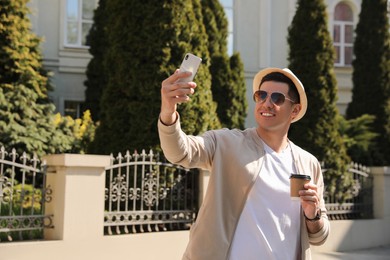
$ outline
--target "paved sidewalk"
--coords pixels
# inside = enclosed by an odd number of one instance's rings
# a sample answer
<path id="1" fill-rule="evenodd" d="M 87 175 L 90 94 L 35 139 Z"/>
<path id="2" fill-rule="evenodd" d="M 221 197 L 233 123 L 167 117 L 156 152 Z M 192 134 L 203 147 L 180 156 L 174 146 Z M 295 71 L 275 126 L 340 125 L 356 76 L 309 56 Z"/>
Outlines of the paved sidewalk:
<path id="1" fill-rule="evenodd" d="M 339 259 L 346 260 L 390 260 L 390 245 L 386 245 L 388 246 L 382 246 L 380 247 L 367 249 L 357 250 L 349 252 L 314 252 L 312 256 L 313 256 L 313 260 L 335 260 Z"/>

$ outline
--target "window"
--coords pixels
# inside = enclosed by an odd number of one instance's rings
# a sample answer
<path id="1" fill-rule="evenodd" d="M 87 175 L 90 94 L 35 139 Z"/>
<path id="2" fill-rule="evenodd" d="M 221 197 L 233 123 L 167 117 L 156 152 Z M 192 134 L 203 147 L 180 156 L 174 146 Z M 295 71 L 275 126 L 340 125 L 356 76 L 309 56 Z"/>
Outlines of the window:
<path id="1" fill-rule="evenodd" d="M 91 27 L 92 27 L 93 21 L 94 10 L 97 6 L 98 0 L 66 0 L 66 13 L 65 44 L 66 46 L 77 47 L 84 47 L 88 46 L 87 40 L 87 36 Z"/>
<path id="2" fill-rule="evenodd" d="M 335 8 L 334 16 L 333 39 L 336 55 L 335 66 L 351 66 L 353 57 L 353 47 L 354 35 L 353 12 L 349 5 L 342 3 L 338 3 Z"/>
<path id="3" fill-rule="evenodd" d="M 387 3 L 387 10 L 390 15 L 390 0 L 388 0 Z"/>
<path id="4" fill-rule="evenodd" d="M 227 38 L 228 46 L 228 53 L 230 56 L 232 55 L 234 50 L 233 45 L 233 21 L 234 16 L 233 13 L 233 1 L 235 0 L 220 0 L 221 5 L 224 7 L 225 13 L 227 17 L 228 21 L 228 40 Z"/>
<path id="5" fill-rule="evenodd" d="M 72 117 L 73 119 L 80 118 L 82 115 L 82 103 L 79 101 L 73 101 L 65 100 L 64 103 L 64 115 Z"/>

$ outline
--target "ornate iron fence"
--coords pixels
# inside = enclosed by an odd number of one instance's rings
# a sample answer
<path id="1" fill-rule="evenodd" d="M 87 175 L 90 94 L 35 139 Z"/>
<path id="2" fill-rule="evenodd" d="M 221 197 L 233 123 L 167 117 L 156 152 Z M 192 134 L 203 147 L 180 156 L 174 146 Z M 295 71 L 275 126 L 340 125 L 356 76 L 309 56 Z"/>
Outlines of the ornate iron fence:
<path id="1" fill-rule="evenodd" d="M 1 147 L 0 152 L 0 241 L 24 240 L 39 239 L 43 237 L 43 229 L 52 226 L 52 215 L 44 215 L 45 209 L 45 203 L 51 201 L 51 189 L 46 186 L 46 166 L 44 162 L 40 163 L 39 159 L 34 154 L 33 158 L 29 158 L 26 153 L 23 153 L 20 159 L 14 148 L 10 154 L 6 152 L 4 147 Z"/>
<path id="2" fill-rule="evenodd" d="M 353 219 L 365 219 L 373 217 L 373 200 L 372 195 L 373 179 L 370 173 L 369 168 L 359 164 L 355 163 L 351 163 L 349 169 L 349 173 L 353 175 L 353 181 L 354 181 L 351 193 L 352 197 L 351 199 L 347 199 L 344 203 L 339 203 L 335 197 L 335 196 L 325 193 L 325 201 L 327 210 L 327 214 L 330 220 Z M 326 172 L 325 168 L 322 172 Z"/>
<path id="3" fill-rule="evenodd" d="M 154 154 L 152 150 L 147 154 L 144 149 L 141 154 L 135 153 L 131 155 L 128 150 L 125 156 L 119 154 L 116 159 L 111 155 L 111 166 L 106 169 L 105 209 L 104 226 L 104 233 L 109 235 L 116 234 L 130 233 L 153 232 L 171 230 L 179 230 L 188 229 L 195 219 L 198 211 L 198 170 L 190 170 L 165 162 L 161 162 L 159 154 Z"/>

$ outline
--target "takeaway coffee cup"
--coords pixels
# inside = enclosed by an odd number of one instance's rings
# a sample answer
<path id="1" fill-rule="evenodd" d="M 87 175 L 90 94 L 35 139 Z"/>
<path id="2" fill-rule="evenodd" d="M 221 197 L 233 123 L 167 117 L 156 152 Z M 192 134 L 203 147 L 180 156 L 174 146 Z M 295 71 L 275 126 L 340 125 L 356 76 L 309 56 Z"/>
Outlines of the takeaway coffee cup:
<path id="1" fill-rule="evenodd" d="M 305 189 L 304 186 L 304 184 L 309 183 L 311 179 L 312 178 L 308 175 L 298 174 L 291 174 L 290 179 L 290 195 L 291 199 L 295 200 L 299 200 L 300 196 L 299 195 L 299 190 L 301 190 Z"/>

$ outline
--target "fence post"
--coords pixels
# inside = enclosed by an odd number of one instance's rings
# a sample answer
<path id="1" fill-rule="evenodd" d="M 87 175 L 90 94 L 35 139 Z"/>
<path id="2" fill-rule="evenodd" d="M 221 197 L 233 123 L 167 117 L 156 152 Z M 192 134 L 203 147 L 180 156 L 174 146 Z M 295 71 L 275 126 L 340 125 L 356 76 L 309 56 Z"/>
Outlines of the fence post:
<path id="1" fill-rule="evenodd" d="M 370 171 L 373 177 L 373 208 L 374 218 L 386 218 L 390 219 L 390 167 L 370 167 Z"/>
<path id="2" fill-rule="evenodd" d="M 57 154 L 55 155 L 48 155 L 43 158 L 47 163 L 48 167 L 47 178 L 47 185 L 54 191 L 51 195 L 52 200 L 46 205 L 46 214 L 53 214 L 53 222 L 54 228 L 45 230 L 45 239 L 52 240 L 79 240 L 99 237 L 103 236 L 104 214 L 105 167 L 110 165 L 110 156 L 94 155 L 64 154 Z"/>

